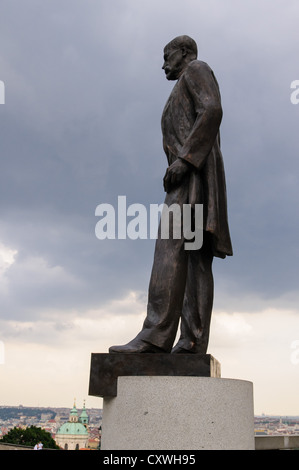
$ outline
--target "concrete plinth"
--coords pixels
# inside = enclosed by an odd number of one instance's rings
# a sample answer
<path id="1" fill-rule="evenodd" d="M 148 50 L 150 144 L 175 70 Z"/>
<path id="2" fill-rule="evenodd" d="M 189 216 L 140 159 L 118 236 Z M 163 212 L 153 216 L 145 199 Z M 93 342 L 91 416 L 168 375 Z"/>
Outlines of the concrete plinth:
<path id="1" fill-rule="evenodd" d="M 236 450 L 254 450 L 254 430 L 253 387 L 251 382 L 238 380 L 208 377 L 136 376 L 118 377 L 117 397 L 104 397 L 102 429 L 102 440 L 101 449 L 106 450 Z"/>

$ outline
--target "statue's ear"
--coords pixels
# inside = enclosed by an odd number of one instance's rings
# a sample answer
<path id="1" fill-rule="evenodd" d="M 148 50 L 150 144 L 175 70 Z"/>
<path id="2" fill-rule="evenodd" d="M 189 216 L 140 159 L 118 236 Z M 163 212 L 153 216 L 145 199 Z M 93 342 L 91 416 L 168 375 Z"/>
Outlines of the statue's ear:
<path id="1" fill-rule="evenodd" d="M 187 56 L 187 50 L 184 46 L 181 48 L 182 56 L 185 57 Z"/>

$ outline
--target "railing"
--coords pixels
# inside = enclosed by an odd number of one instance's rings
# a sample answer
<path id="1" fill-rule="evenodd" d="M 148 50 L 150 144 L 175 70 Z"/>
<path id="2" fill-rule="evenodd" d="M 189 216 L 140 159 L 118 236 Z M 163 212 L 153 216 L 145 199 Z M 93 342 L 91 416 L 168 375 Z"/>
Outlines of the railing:
<path id="1" fill-rule="evenodd" d="M 255 436 L 255 450 L 299 450 L 299 435 L 266 435 L 264 436 Z M 11 444 L 7 443 L 0 443 L 0 450 L 33 450 L 33 447 L 18 445 Z M 55 450 L 53 449 L 44 449 L 47 450 Z"/>
<path id="2" fill-rule="evenodd" d="M 21 445 L 16 445 L 14 444 L 1 442 L 0 445 L 0 450 L 32 450 L 33 448 L 33 447 Z"/>
<path id="3" fill-rule="evenodd" d="M 33 450 L 33 446 L 18 445 L 9 443 L 1 442 L 0 445 L 0 451 L 3 450 Z M 43 448 L 43 450 L 56 450 L 58 449 L 53 449 Z"/>
<path id="4" fill-rule="evenodd" d="M 259 436 L 255 436 L 255 449 L 258 450 L 299 450 L 299 435 L 263 435 Z"/>

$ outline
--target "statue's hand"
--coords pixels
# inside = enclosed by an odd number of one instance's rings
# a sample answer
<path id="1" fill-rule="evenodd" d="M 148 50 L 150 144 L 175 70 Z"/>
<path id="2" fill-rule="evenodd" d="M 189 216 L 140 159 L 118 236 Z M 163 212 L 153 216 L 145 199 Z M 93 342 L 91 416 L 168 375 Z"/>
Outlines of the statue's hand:
<path id="1" fill-rule="evenodd" d="M 188 163 L 183 161 L 182 159 L 178 158 L 177 160 L 170 165 L 166 171 L 163 181 L 164 187 L 164 189 L 168 194 L 174 187 L 179 185 L 186 174 L 189 170 Z"/>

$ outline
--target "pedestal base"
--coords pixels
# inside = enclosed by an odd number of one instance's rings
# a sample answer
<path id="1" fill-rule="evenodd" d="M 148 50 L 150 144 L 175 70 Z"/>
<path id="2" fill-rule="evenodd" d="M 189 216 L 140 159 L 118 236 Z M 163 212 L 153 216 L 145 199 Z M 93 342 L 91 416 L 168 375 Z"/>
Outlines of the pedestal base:
<path id="1" fill-rule="evenodd" d="M 206 377 L 141 376 L 118 377 L 117 397 L 104 397 L 101 450 L 240 450 L 254 450 L 254 423 L 253 400 L 253 387 L 251 382 L 229 379 Z"/>
<path id="2" fill-rule="evenodd" d="M 91 358 L 89 395 L 104 397 L 117 396 L 117 379 L 121 376 L 188 376 L 217 377 L 221 377 L 221 367 L 219 362 L 210 354 L 205 355 L 191 354 L 118 354 L 92 353 Z"/>

